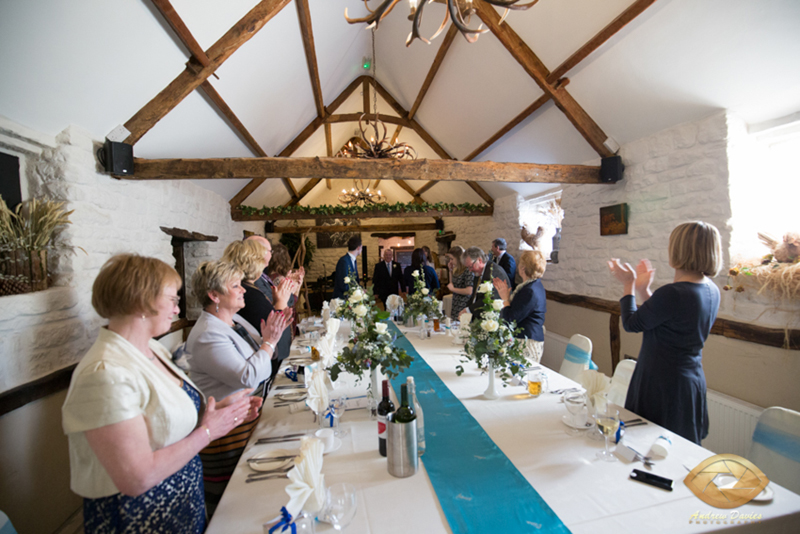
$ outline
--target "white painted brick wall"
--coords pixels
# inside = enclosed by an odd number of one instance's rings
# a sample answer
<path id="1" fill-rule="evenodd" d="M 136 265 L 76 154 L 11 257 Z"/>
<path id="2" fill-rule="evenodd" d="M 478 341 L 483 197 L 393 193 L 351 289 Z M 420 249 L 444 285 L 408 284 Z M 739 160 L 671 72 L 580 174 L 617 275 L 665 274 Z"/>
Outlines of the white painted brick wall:
<path id="1" fill-rule="evenodd" d="M 228 202 L 218 195 L 186 181 L 144 182 L 117 180 L 100 172 L 94 153 L 99 144 L 80 128 L 73 126 L 66 128 L 49 146 L 28 130 L 4 120 L 0 129 L 0 146 L 10 147 L 10 140 L 26 139 L 29 146 L 39 150 L 12 151 L 22 159 L 25 185 L 30 196 L 45 196 L 67 201 L 73 223 L 62 232 L 61 241 L 84 250 L 75 249 L 75 253 L 54 255 L 50 268 L 56 287 L 32 294 L 2 297 L 0 301 L 0 392 L 48 374 L 78 361 L 94 341 L 98 329 L 104 322 L 91 308 L 91 286 L 101 266 L 116 252 L 133 252 L 156 257 L 174 266 L 171 238 L 160 230 L 160 226 L 181 228 L 219 237 L 219 242 L 194 244 L 187 247 L 187 273 L 191 274 L 201 261 L 219 258 L 227 243 L 242 236 L 243 224 L 231 222 Z"/>

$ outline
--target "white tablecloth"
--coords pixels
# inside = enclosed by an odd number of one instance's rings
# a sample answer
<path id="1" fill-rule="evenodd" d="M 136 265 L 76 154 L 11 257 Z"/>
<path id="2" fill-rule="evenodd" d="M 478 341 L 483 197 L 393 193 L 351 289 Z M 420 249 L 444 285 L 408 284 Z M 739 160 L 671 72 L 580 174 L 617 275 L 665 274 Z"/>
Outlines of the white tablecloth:
<path id="1" fill-rule="evenodd" d="M 450 338 L 440 334 L 424 341 L 409 333 L 409 338 L 423 357 L 573 533 L 670 532 L 699 532 L 744 527 L 760 532 L 797 532 L 800 524 L 800 496 L 770 482 L 775 498 L 770 504 L 750 504 L 731 510 L 714 509 L 696 498 L 682 482 L 688 472 L 684 465 L 692 468 L 714 453 L 676 436 L 668 458 L 658 461 L 652 472 L 675 480 L 674 491 L 668 492 L 627 479 L 633 468 L 644 469 L 640 463 L 600 462 L 594 456 L 604 445 L 585 436 L 569 437 L 560 418 L 567 413 L 557 395 L 547 394 L 531 399 L 522 387 L 500 388 L 501 398 L 493 402 L 481 398 L 488 381 L 473 364 L 465 365 L 466 373 L 458 378 L 455 373 L 461 347 L 453 345 Z M 388 475 L 386 461 L 377 452 L 377 425 L 364 410 L 346 412 L 341 423 L 351 434 L 345 437 L 341 449 L 325 456 L 323 471 L 327 485 L 348 481 L 358 488 L 358 512 L 347 533 L 444 533 L 450 530 L 425 471 L 423 455 L 419 474 L 402 480 Z M 247 458 L 265 450 L 297 447 L 298 442 L 248 446 L 210 524 L 207 533 L 262 533 L 262 524 L 275 517 L 288 500 L 284 489 L 289 481 L 282 479 L 246 484 Z M 251 443 L 259 437 L 283 435 L 305 430 L 312 434 L 318 427 L 309 411 L 288 415 L 288 408 L 272 408 L 269 400 Z M 628 429 L 627 442 L 644 453 L 663 430 L 650 424 Z M 734 510 L 738 514 L 761 514 L 761 523 L 730 525 Z M 692 522 L 693 513 L 725 515 L 729 521 Z M 575 385 L 567 379 L 550 370 L 550 389 Z M 367 380 L 353 387 L 354 377 L 346 377 L 344 387 L 363 392 Z M 334 532 L 330 525 L 317 522 L 317 532 Z M 514 506 L 498 496 L 499 506 Z M 622 409 L 622 419 L 636 417 Z M 423 409 L 426 401 L 420 396 Z"/>

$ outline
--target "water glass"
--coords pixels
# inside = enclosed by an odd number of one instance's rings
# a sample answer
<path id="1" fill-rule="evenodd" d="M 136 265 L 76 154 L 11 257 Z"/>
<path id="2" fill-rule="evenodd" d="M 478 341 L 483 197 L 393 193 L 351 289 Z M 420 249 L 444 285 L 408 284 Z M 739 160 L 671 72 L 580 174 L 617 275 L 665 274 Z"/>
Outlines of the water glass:
<path id="1" fill-rule="evenodd" d="M 343 393 L 341 394 L 334 394 L 330 399 L 330 411 L 334 418 L 333 424 L 335 431 L 335 436 L 342 437 L 347 435 L 347 430 L 340 430 L 340 419 L 346 409 L 347 395 Z"/>
<path id="2" fill-rule="evenodd" d="M 356 489 L 352 484 L 346 483 L 339 483 L 331 486 L 327 489 L 326 504 L 322 514 L 317 518 L 321 521 L 329 523 L 338 531 L 340 531 L 349 525 L 355 515 L 357 508 Z"/>
<path id="3" fill-rule="evenodd" d="M 564 395 L 564 403 L 568 411 L 572 417 L 572 427 L 567 429 L 566 433 L 571 436 L 579 435 L 580 431 L 577 419 L 577 415 L 585 409 L 586 403 L 586 396 L 584 392 L 580 391 L 573 391 Z"/>

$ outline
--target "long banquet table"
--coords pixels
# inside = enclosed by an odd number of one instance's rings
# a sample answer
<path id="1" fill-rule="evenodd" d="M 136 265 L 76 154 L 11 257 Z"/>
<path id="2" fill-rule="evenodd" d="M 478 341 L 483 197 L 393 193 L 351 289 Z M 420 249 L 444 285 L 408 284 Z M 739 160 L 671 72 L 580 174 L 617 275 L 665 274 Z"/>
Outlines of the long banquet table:
<path id="1" fill-rule="evenodd" d="M 676 436 L 668 458 L 657 460 L 652 472 L 675 480 L 672 493 L 627 479 L 633 468 L 644 469 L 641 463 L 601 462 L 594 456 L 604 445 L 585 436 L 568 437 L 561 419 L 567 413 L 558 395 L 546 393 L 532 399 L 521 386 L 500 388 L 501 398 L 492 402 L 482 398 L 488 379 L 472 364 L 465 364 L 466 372 L 458 378 L 454 370 L 460 362 L 461 347 L 452 343 L 453 338 L 441 334 L 423 340 L 403 327 L 411 344 L 572 533 L 669 532 L 704 532 L 736 528 L 738 532 L 800 532 L 800 497 L 771 481 L 774 497 L 770 503 L 751 503 L 729 511 L 713 508 L 698 499 L 682 482 L 689 471 L 714 453 Z M 323 471 L 327 485 L 345 481 L 357 487 L 358 511 L 346 532 L 371 534 L 452 532 L 427 473 L 423 455 L 418 474 L 401 480 L 388 474 L 386 460 L 377 452 L 377 426 L 364 409 L 345 412 L 340 425 L 349 432 L 339 449 L 324 456 Z M 291 414 L 288 408 L 273 408 L 274 389 L 265 405 L 261 419 L 209 525 L 208 534 L 248 533 L 261 534 L 263 524 L 275 518 L 289 499 L 284 489 L 290 481 L 282 479 L 245 483 L 250 470 L 245 459 L 268 450 L 298 448 L 298 442 L 259 445 L 254 442 L 260 437 L 285 435 L 305 431 L 311 436 L 318 427 L 310 410 Z M 626 442 L 644 454 L 664 430 L 651 423 L 627 429 Z M 364 395 L 368 378 L 357 384 L 351 375 L 339 379 L 353 395 Z M 549 369 L 550 390 L 571 387 L 577 384 Z M 513 509 L 514 505 L 499 495 L 486 508 Z M 332 526 L 317 521 L 316 532 L 333 532 Z M 432 428 L 426 424 L 426 432 L 448 432 L 448 428 Z M 637 417 L 620 408 L 622 420 Z M 726 519 L 701 519 L 708 513 Z M 419 395 L 424 410 L 425 395 Z M 761 516 L 760 520 L 740 519 Z M 284 377 L 277 384 L 289 382 Z"/>

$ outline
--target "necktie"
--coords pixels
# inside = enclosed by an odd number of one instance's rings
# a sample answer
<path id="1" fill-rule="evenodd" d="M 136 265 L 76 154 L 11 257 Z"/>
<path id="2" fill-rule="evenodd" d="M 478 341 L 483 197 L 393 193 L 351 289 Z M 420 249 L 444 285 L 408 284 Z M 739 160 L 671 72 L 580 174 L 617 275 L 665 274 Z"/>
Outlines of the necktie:
<path id="1" fill-rule="evenodd" d="M 353 271 L 355 279 L 358 280 L 357 262 L 356 261 L 355 259 L 352 259 Z"/>
<path id="2" fill-rule="evenodd" d="M 391 264 L 390 262 L 386 262 L 387 270 L 389 274 L 390 278 L 391 277 L 392 271 Z"/>

